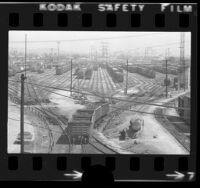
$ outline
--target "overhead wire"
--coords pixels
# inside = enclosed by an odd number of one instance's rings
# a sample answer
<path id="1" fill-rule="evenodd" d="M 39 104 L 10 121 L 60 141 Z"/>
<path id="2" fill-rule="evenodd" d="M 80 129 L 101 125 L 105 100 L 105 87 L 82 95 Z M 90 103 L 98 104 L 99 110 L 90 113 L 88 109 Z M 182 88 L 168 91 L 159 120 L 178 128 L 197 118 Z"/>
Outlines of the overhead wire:
<path id="1" fill-rule="evenodd" d="M 129 102 L 138 104 L 142 104 L 156 106 L 170 108 L 181 109 L 186 110 L 190 110 L 190 108 L 186 108 L 180 107 L 169 106 L 157 104 L 145 102 L 141 102 L 133 100 L 122 99 L 120 98 L 105 96 L 103 96 L 96 94 L 87 93 L 85 92 L 86 93 L 73 89 L 72 88 L 72 92 L 79 93 L 85 95 L 95 96 L 101 98 L 105 98 L 111 100 L 115 100 L 125 102 Z M 70 92 L 71 90 L 69 89 L 64 89 L 56 87 L 49 86 L 39 85 L 41 84 L 31 83 L 34 85 L 39 87 L 46 88 L 54 89 L 64 91 Z M 11 80 L 14 82 L 18 82 L 20 81 L 15 81 Z M 30 82 L 26 82 L 26 83 L 30 83 L 31 84 Z M 10 79 L 9 81 L 11 81 Z"/>
<path id="2" fill-rule="evenodd" d="M 49 129 L 38 125 L 35 125 L 31 123 L 29 123 L 25 121 L 23 122 L 26 124 L 31 125 L 35 127 L 48 130 Z M 18 119 L 13 118 L 9 117 L 7 118 L 14 121 L 19 121 L 20 123 L 20 120 Z M 56 133 L 63 134 L 63 132 L 54 130 L 51 130 L 51 131 Z"/>
<path id="3" fill-rule="evenodd" d="M 87 92 L 83 92 L 73 89 L 72 90 L 72 92 L 84 94 L 82 95 L 88 95 L 97 97 L 101 98 L 105 98 L 111 100 L 116 100 L 124 102 L 130 102 L 132 103 L 143 104 L 157 106 L 161 107 L 172 108 L 179 109 L 190 110 L 190 108 L 177 107 L 165 105 L 156 104 L 152 103 L 144 102 L 143 100 L 143 102 L 132 100 L 123 99 L 114 97 L 104 96 L 98 95 L 95 91 L 95 95 L 93 92 L 92 94 Z M 44 88 L 48 88 L 58 90 L 70 92 L 71 90 L 69 89 L 57 88 L 59 87 L 46 86 L 38 84 L 32 83 L 33 85 Z M 26 82 L 29 83 L 31 82 Z M 68 97 L 67 95 L 66 97 Z"/>
<path id="4" fill-rule="evenodd" d="M 148 34 L 144 35 L 145 34 L 137 35 L 122 36 L 112 37 L 96 38 L 87 38 L 83 39 L 85 38 L 66 40 L 56 40 L 40 41 L 26 41 L 29 43 L 51 43 L 66 42 L 75 42 L 84 41 L 99 40 L 110 40 L 114 39 L 129 38 L 140 37 L 151 36 L 156 35 L 165 34 L 167 33 L 150 33 L 152 34 Z M 24 41 L 8 41 L 11 43 L 24 43 Z"/>

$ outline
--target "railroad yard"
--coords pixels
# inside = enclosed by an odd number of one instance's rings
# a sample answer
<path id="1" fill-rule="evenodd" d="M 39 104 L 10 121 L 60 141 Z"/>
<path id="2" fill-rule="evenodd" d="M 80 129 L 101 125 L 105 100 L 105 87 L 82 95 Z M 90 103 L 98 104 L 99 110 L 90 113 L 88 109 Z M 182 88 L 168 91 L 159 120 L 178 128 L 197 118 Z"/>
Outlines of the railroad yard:
<path id="1" fill-rule="evenodd" d="M 22 96 L 22 83 L 24 88 L 23 93 L 24 125 L 24 152 L 29 153 L 56 153 L 111 154 L 190 154 L 190 124 L 181 117 L 179 112 L 182 108 L 178 106 L 179 98 L 190 93 L 190 89 L 177 88 L 177 81 L 179 70 L 176 62 L 169 62 L 167 72 L 163 62 L 158 66 L 158 60 L 149 62 L 144 58 L 140 64 L 134 62 L 134 60 L 107 58 L 100 57 L 95 61 L 89 57 L 81 57 L 81 56 L 74 58 L 63 54 L 53 60 L 51 55 L 47 59 L 27 60 L 25 68 L 23 63 L 18 66 L 11 62 L 9 68 L 8 91 L 8 141 L 9 145 L 8 150 L 9 153 L 16 153 L 20 152 L 21 135 L 20 134 L 20 112 Z M 23 73 L 25 77 L 23 81 L 22 77 Z"/>

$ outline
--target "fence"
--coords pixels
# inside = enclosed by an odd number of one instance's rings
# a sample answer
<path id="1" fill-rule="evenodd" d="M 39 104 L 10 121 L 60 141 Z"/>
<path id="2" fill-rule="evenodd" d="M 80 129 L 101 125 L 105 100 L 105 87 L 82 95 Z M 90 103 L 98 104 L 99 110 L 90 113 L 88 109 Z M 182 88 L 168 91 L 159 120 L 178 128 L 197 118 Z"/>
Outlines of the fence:
<path id="1" fill-rule="evenodd" d="M 95 122 L 97 122 L 99 120 L 109 112 L 109 107 L 110 109 L 109 104 L 110 103 L 106 103 L 100 106 L 94 110 L 91 122 L 91 127 L 93 130 Z"/>

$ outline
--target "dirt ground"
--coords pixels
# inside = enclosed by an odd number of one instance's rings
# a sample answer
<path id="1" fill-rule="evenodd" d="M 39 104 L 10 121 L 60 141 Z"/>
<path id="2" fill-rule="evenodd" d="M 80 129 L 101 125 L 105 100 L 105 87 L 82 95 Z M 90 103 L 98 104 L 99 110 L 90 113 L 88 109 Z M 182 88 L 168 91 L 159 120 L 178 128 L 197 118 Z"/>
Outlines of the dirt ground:
<path id="1" fill-rule="evenodd" d="M 25 143 L 25 147 L 24 148 L 25 152 L 34 153 L 46 153 L 48 152 L 48 148 L 49 142 L 47 129 L 46 131 L 44 127 L 43 123 L 39 118 L 32 113 L 25 111 L 24 120 L 24 131 L 26 131 L 30 132 L 33 136 L 33 141 L 29 143 Z M 16 140 L 17 136 L 20 132 L 20 107 L 12 102 L 8 101 L 8 149 L 8 153 L 20 153 L 20 144 L 16 144 Z"/>
<path id="2" fill-rule="evenodd" d="M 124 141 L 119 141 L 119 131 L 120 131 L 125 128 L 128 128 L 130 119 L 134 117 L 135 112 L 126 111 L 122 113 L 121 112 L 120 116 L 115 118 L 109 126 L 109 128 L 105 131 L 103 133 L 100 137 L 104 137 L 104 140 L 108 139 L 108 142 L 112 142 L 119 147 L 124 150 L 135 153 L 140 154 L 188 154 L 188 152 L 159 122 L 155 119 L 154 115 L 148 114 L 146 114 L 140 115 L 144 121 L 144 129 L 142 133 L 141 132 L 141 136 L 135 139 L 128 139 Z M 154 112 L 156 106 L 146 106 L 142 111 L 150 112 Z M 164 103 L 163 104 L 173 99 L 174 98 L 170 98 L 168 99 L 162 99 L 156 102 L 159 103 L 157 104 Z M 179 95 L 174 95 L 175 98 Z M 173 113 L 174 116 L 174 112 L 169 112 Z"/>

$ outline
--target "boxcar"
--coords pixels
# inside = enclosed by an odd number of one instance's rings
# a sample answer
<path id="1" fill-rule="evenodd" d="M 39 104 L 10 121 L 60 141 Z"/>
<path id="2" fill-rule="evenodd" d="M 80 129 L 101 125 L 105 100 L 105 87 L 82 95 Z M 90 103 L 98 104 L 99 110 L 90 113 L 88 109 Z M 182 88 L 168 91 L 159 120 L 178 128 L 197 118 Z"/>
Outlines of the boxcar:
<path id="1" fill-rule="evenodd" d="M 91 79 L 92 73 L 92 69 L 88 68 L 87 68 L 85 72 L 85 79 L 88 79 L 86 80 Z"/>

